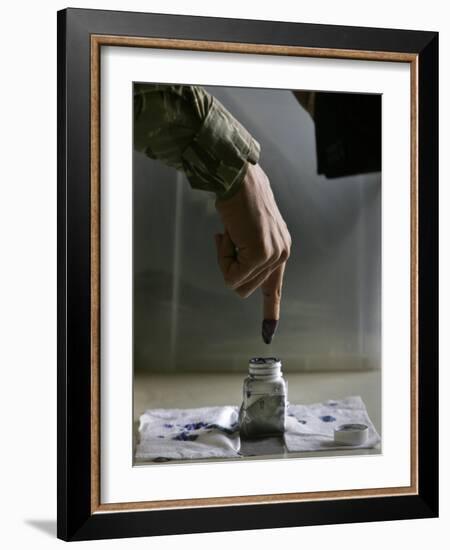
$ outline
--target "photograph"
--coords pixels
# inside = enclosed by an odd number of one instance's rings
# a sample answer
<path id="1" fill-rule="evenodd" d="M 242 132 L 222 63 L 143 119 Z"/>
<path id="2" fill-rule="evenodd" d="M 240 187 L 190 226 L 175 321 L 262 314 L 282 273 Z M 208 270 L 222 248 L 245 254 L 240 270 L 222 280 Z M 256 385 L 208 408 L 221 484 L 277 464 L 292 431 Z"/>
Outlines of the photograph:
<path id="1" fill-rule="evenodd" d="M 376 454 L 381 452 L 381 265 L 382 95 L 376 94 L 133 82 L 133 341 L 134 465 L 202 461 Z"/>
<path id="2" fill-rule="evenodd" d="M 434 517 L 438 514 L 436 465 L 438 456 L 436 341 L 437 181 L 436 173 L 438 45 L 437 32 L 383 28 L 69 8 L 58 13 L 58 537 L 64 541 L 290 527 Z"/>
<path id="3" fill-rule="evenodd" d="M 403 4 L 380 0 L 370 5 L 356 0 L 309 2 L 254 2 L 81 0 L 69 7 L 62 1 L 6 3 L 3 12 L 2 105 L 2 296 L 2 419 L 2 537 L 4 549 L 52 550 L 63 543 L 83 543 L 83 548 L 174 550 L 266 550 L 311 547 L 318 550 L 445 547 L 450 534 L 450 474 L 445 466 L 450 450 L 450 401 L 444 392 L 450 383 L 450 245 L 450 216 L 444 212 L 450 201 L 450 103 L 450 35 L 445 2 Z"/>

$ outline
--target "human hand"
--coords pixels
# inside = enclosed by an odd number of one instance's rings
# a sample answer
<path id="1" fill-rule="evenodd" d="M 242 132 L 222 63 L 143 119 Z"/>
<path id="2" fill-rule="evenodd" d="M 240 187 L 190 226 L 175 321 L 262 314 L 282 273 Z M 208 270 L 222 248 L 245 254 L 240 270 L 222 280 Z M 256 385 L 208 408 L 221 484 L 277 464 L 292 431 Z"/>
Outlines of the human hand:
<path id="1" fill-rule="evenodd" d="M 243 298 L 247 297 L 261 286 L 263 297 L 263 316 L 262 335 L 265 342 L 270 343 L 279 321 L 282 285 L 286 262 L 290 255 L 291 237 L 287 227 L 279 211 L 267 176 L 259 164 L 253 165 L 249 163 L 241 189 L 230 198 L 222 200 L 216 199 L 215 206 L 222 220 L 225 230 L 223 234 L 216 234 L 215 238 L 218 260 L 226 285 L 237 292 Z"/>

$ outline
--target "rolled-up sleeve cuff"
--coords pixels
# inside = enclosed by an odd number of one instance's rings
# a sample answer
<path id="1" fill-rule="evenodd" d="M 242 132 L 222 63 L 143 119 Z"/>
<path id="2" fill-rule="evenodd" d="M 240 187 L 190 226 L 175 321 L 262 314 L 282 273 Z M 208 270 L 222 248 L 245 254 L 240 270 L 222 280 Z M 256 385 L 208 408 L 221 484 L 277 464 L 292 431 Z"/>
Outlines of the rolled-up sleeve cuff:
<path id="1" fill-rule="evenodd" d="M 248 162 L 255 164 L 259 161 L 260 151 L 260 144 L 251 135 L 225 108 L 214 96 L 213 101 L 202 126 L 190 145 L 183 151 L 182 158 L 183 167 L 190 183 L 191 187 L 215 192 L 218 199 L 226 199 L 235 194 L 240 188 L 246 174 Z"/>

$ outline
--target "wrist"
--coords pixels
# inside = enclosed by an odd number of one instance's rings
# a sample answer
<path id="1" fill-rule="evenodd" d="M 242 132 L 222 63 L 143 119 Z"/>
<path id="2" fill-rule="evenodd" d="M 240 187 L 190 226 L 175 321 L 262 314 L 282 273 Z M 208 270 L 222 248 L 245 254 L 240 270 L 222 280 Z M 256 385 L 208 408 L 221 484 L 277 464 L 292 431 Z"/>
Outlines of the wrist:
<path id="1" fill-rule="evenodd" d="M 221 191 L 216 191 L 216 202 L 221 203 L 227 201 L 239 193 L 243 188 L 245 184 L 245 181 L 248 170 L 249 170 L 250 162 L 246 161 L 243 165 L 238 175 L 228 189 Z"/>

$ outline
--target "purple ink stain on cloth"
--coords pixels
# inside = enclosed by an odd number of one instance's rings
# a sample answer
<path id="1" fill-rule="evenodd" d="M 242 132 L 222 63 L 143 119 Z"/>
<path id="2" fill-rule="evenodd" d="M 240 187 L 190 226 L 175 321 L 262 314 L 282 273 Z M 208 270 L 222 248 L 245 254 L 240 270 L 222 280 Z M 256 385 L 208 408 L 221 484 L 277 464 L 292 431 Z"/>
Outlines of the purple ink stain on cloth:
<path id="1" fill-rule="evenodd" d="M 185 423 L 184 428 L 189 431 L 196 430 L 207 427 L 207 423 L 203 422 L 198 422 L 196 423 L 192 423 L 186 424 Z"/>
<path id="2" fill-rule="evenodd" d="M 190 434 L 186 432 L 182 432 L 176 436 L 172 438 L 173 440 L 184 441 L 195 441 L 198 437 L 198 435 L 194 434 Z"/>

